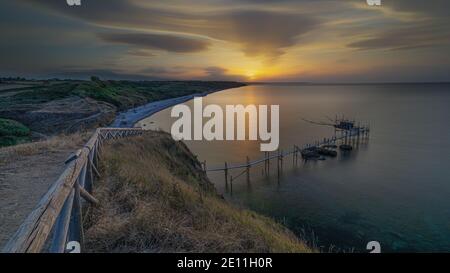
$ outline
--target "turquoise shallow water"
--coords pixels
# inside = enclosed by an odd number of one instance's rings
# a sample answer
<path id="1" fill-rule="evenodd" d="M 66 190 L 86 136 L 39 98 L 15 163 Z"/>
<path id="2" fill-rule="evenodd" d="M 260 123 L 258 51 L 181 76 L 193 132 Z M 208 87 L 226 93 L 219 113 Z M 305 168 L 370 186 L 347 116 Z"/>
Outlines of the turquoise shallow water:
<path id="1" fill-rule="evenodd" d="M 300 235 L 306 235 L 307 239 L 315 238 L 316 244 L 326 250 L 332 247 L 343 250 L 364 251 L 368 241 L 376 240 L 381 243 L 382 251 L 450 252 L 450 84 L 382 84 L 376 85 L 254 85 L 215 93 L 204 98 L 204 104 L 217 104 L 223 107 L 228 104 L 280 104 L 280 147 L 284 149 L 332 136 L 333 130 L 329 127 L 319 126 L 304 122 L 302 118 L 325 121 L 327 116 L 333 117 L 338 114 L 369 122 L 372 130 L 369 141 L 360 142 L 357 149 L 347 155 L 340 154 L 335 158 L 293 166 L 291 157 L 286 158 L 282 174 L 279 180 L 273 167 L 270 177 L 264 176 L 260 167 L 252 167 L 250 184 L 246 183 L 245 175 L 233 182 L 233 195 L 226 191 L 223 173 L 209 173 L 210 178 L 225 197 L 235 203 L 276 218 Z M 206 160 L 209 167 L 222 166 L 225 161 L 236 163 L 244 162 L 246 156 L 255 159 L 262 156 L 258 141 L 187 141 L 188 146 L 201 160 Z M 170 119 L 170 109 L 166 109 L 143 121 L 148 126 L 170 131 L 171 124 L 176 119 Z M 192 102 L 185 103 L 192 107 Z"/>

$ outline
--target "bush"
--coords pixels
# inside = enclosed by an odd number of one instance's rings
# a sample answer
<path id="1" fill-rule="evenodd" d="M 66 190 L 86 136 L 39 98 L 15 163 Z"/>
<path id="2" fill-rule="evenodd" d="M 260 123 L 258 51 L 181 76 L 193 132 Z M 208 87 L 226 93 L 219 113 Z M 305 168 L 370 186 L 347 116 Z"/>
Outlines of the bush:
<path id="1" fill-rule="evenodd" d="M 24 125 L 16 121 L 7 119 L 0 119 L 0 147 L 14 145 L 28 141 L 30 137 L 30 129 Z"/>

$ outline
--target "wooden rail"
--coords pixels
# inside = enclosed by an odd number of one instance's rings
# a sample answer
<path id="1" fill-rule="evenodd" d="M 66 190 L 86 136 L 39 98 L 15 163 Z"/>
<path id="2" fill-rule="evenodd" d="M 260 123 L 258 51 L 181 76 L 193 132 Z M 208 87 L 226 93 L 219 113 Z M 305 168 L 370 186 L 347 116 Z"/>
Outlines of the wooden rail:
<path id="1" fill-rule="evenodd" d="M 3 249 L 2 252 L 7 253 L 34 253 L 41 252 L 49 239 L 51 239 L 48 251 L 60 253 L 65 252 L 81 252 L 83 248 L 82 206 L 83 202 L 87 202 L 97 205 L 99 201 L 91 195 L 94 179 L 94 174 L 98 176 L 100 175 L 97 169 L 98 163 L 102 146 L 104 140 L 115 139 L 142 134 L 144 130 L 137 128 L 99 128 L 94 133 L 85 146 L 69 157 L 66 162 L 67 167 L 58 179 L 41 199 L 37 206 L 25 220 Z M 49 238 L 51 233 L 53 238 Z"/>

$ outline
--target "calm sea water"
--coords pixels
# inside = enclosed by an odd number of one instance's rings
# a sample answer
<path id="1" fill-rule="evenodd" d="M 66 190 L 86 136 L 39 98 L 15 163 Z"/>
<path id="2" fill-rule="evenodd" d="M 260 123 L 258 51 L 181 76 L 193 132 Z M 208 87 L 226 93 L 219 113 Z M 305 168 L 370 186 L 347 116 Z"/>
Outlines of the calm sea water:
<path id="1" fill-rule="evenodd" d="M 260 167 L 252 167 L 251 180 L 248 184 L 244 175 L 233 182 L 233 194 L 226 190 L 223 172 L 208 174 L 220 193 L 233 202 L 278 219 L 299 235 L 315 240 L 316 245 L 327 250 L 331 247 L 342 250 L 364 251 L 368 241 L 380 241 L 383 252 L 410 251 L 419 252 L 450 251 L 450 84 L 407 84 L 401 85 L 387 84 L 383 85 L 254 85 L 215 93 L 204 98 L 204 104 L 218 104 L 224 108 L 228 104 L 280 104 L 280 148 L 289 149 L 294 144 L 301 145 L 332 136 L 334 131 L 331 127 L 314 125 L 301 119 L 328 121 L 326 116 L 333 117 L 338 114 L 369 122 L 372 130 L 369 141 L 360 142 L 357 149 L 346 155 L 342 154 L 324 161 L 311 161 L 293 166 L 292 157 L 285 158 L 283 173 L 278 180 L 274 167 L 269 177 L 263 175 Z M 247 155 L 252 159 L 263 157 L 257 141 L 198 141 L 188 141 L 187 145 L 201 161 L 206 160 L 208 167 L 223 166 L 225 161 L 232 163 L 243 163 Z M 173 121 L 168 108 L 141 122 L 151 129 L 156 127 L 169 132 Z M 241 171 L 235 170 L 230 175 L 236 175 Z M 270 166 L 276 167 L 274 160 Z M 186 104 L 192 107 L 192 101 Z"/>

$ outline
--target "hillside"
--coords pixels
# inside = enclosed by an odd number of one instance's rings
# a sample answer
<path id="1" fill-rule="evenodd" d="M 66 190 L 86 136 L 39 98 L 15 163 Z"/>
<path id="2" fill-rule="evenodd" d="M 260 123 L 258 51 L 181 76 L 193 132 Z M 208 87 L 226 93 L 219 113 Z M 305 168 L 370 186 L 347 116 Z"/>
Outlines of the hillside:
<path id="1" fill-rule="evenodd" d="M 94 77 L 89 81 L 66 80 L 32 81 L 21 80 L 20 82 L 8 80 L 0 82 L 0 117 L 16 128 L 21 127 L 20 134 L 14 134 L 18 131 L 12 131 L 2 132 L 11 127 L 0 124 L 0 147 L 14 144 L 33 139 L 39 139 L 52 135 L 63 133 L 67 134 L 110 124 L 119 112 L 151 102 L 198 93 L 212 92 L 244 85 L 234 82 L 173 81 L 103 81 Z M 26 136 L 22 132 L 27 132 Z"/>
<path id="2" fill-rule="evenodd" d="M 310 248 L 286 228 L 270 219 L 251 211 L 233 206 L 216 193 L 214 186 L 209 180 L 195 157 L 182 142 L 174 142 L 168 134 L 160 132 L 149 132 L 142 136 L 115 141 L 106 146 L 102 154 L 101 168 L 102 178 L 95 184 L 94 195 L 100 200 L 101 206 L 92 209 L 85 224 L 86 251 L 91 252 L 313 252 Z"/>

